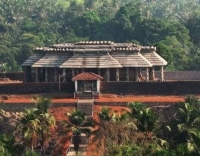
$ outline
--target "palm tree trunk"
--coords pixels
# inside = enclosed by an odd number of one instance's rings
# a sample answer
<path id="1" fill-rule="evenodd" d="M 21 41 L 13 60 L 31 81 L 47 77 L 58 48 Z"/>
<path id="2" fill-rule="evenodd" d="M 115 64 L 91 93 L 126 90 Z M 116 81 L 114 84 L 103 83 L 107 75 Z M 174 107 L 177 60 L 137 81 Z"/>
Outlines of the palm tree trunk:
<path id="1" fill-rule="evenodd" d="M 74 149 L 77 153 L 78 152 L 80 143 L 81 140 L 80 135 L 79 133 L 75 133 L 73 136 L 73 139 Z"/>
<path id="2" fill-rule="evenodd" d="M 44 143 L 44 138 L 43 129 L 42 127 L 41 134 L 41 142 L 40 140 L 41 148 L 41 155 L 44 156 L 45 156 L 45 152 Z"/>

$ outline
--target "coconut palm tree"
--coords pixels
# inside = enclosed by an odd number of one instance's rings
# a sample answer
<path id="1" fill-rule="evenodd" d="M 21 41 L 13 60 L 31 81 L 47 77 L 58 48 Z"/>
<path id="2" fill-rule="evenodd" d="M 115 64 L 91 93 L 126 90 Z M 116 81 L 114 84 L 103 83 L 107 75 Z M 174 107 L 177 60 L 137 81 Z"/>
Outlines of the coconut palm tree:
<path id="1" fill-rule="evenodd" d="M 134 102 L 132 103 L 128 103 L 128 107 L 131 109 L 129 113 L 128 113 L 132 118 L 137 120 L 137 125 L 138 129 L 142 131 L 147 135 L 153 131 L 156 126 L 158 122 L 158 118 L 154 113 L 151 108 L 146 107 L 146 106 L 139 102 Z"/>
<path id="2" fill-rule="evenodd" d="M 130 108 L 130 112 L 128 112 L 128 115 L 133 118 L 133 123 L 136 123 L 136 126 L 140 132 L 142 132 L 144 136 L 141 140 L 142 145 L 143 145 L 147 144 L 150 148 L 150 144 L 154 145 L 157 150 L 161 150 L 169 145 L 167 141 L 162 139 L 162 138 L 157 137 L 154 133 L 158 125 L 159 121 L 157 116 L 153 111 L 151 108 L 147 107 L 140 102 L 131 102 L 133 103 L 128 103 L 128 107 Z"/>
<path id="3" fill-rule="evenodd" d="M 51 103 L 52 102 L 48 99 L 43 97 L 38 97 L 37 100 L 36 104 L 37 108 L 27 109 L 26 109 L 24 113 L 21 114 L 21 118 L 18 125 L 17 126 L 17 132 L 19 132 L 21 134 L 22 142 L 26 143 L 31 150 L 33 150 L 37 143 L 39 143 L 41 148 L 41 155 L 44 156 L 45 154 L 45 147 L 46 147 L 50 137 L 50 130 L 54 128 L 55 126 L 55 121 L 54 117 L 47 112 L 48 108 Z"/>
<path id="4" fill-rule="evenodd" d="M 184 135 L 185 136 L 182 144 L 185 148 L 184 149 L 187 153 L 195 155 L 194 154 L 200 155 L 200 115 L 199 107 L 196 102 L 198 102 L 193 100 L 190 98 L 186 98 L 188 99 L 187 101 L 192 103 L 183 103 L 179 104 L 178 108 L 178 112 L 175 116 L 178 123 L 177 126 L 180 133 L 180 135 Z M 181 145 L 180 143 L 179 148 Z"/>
<path id="5" fill-rule="evenodd" d="M 37 110 L 35 112 L 37 116 L 37 120 L 39 121 L 39 125 L 37 129 L 37 133 L 39 137 L 39 141 L 41 148 L 41 155 L 44 156 L 45 156 L 45 149 L 47 146 L 49 141 L 50 135 L 50 130 L 55 128 L 55 120 L 53 116 L 48 113 L 48 110 L 52 103 L 50 99 L 45 97 L 40 96 L 36 98 L 36 104 Z"/>
<path id="6" fill-rule="evenodd" d="M 45 149 L 48 144 L 47 143 L 49 142 L 50 134 L 50 130 L 53 129 L 54 129 L 55 125 L 55 120 L 53 116 L 48 113 L 43 113 L 39 115 L 37 119 L 39 120 L 39 125 L 37 129 L 37 133 L 39 137 L 39 140 L 41 148 L 41 152 L 42 156 L 45 156 Z"/>
<path id="7" fill-rule="evenodd" d="M 20 115 L 20 120 L 17 126 L 17 133 L 15 134 L 21 134 L 21 141 L 24 143 L 33 151 L 33 150 L 36 145 L 38 137 L 38 133 L 39 123 L 38 117 L 36 113 L 37 109 L 35 108 L 31 108 L 33 109 L 25 109 L 25 112 Z"/>
<path id="8" fill-rule="evenodd" d="M 76 152 L 76 154 L 78 154 L 79 148 L 79 146 L 81 142 L 81 133 L 84 133 L 89 137 L 91 131 L 90 124 L 91 126 L 91 122 L 86 119 L 85 113 L 82 112 L 78 110 L 73 110 L 72 113 L 68 113 L 66 114 L 67 116 L 67 120 L 66 120 L 62 122 L 66 130 L 67 131 L 71 131 L 73 133 L 72 138 L 73 143 L 74 145 L 74 149 Z"/>
<path id="9" fill-rule="evenodd" d="M 38 113 L 47 113 L 49 108 L 50 108 L 52 104 L 51 99 L 47 98 L 48 97 L 39 96 L 34 99 L 32 100 L 35 102 L 36 106 L 37 110 L 38 108 Z"/>

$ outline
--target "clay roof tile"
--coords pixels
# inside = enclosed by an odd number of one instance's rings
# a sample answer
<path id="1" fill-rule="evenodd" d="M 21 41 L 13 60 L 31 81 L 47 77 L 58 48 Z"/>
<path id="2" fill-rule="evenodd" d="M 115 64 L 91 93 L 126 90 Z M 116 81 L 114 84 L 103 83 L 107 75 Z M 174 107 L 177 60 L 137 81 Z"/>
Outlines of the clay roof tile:
<path id="1" fill-rule="evenodd" d="M 101 80 L 104 78 L 94 73 L 90 72 L 83 72 L 79 74 L 72 78 L 72 81 L 81 80 Z"/>

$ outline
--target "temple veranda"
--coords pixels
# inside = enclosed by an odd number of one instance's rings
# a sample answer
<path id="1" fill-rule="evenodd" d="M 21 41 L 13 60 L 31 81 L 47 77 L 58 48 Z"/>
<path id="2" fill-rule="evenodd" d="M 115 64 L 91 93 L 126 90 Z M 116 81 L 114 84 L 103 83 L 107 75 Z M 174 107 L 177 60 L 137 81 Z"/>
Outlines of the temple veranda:
<path id="1" fill-rule="evenodd" d="M 116 43 L 109 41 L 79 41 L 81 42 L 71 43 L 55 44 L 48 47 L 38 47 L 33 50 L 33 53 L 22 65 L 26 75 L 26 81 L 29 82 L 71 82 L 72 78 L 79 74 L 83 72 L 91 72 L 103 77 L 103 81 L 153 81 L 157 80 L 160 81 L 164 81 L 164 66 L 168 64 L 161 56 L 156 53 L 156 47 L 143 46 L 137 45 L 130 43 Z M 160 72 L 160 77 L 156 78 L 155 75 L 155 70 Z"/>

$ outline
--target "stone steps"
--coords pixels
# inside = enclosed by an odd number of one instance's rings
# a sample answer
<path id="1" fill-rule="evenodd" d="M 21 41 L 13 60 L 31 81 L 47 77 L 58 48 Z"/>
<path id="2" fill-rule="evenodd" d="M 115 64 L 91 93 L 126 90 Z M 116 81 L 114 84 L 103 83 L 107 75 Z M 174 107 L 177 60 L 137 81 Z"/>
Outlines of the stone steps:
<path id="1" fill-rule="evenodd" d="M 86 156 L 87 153 L 85 152 L 78 152 L 78 154 L 76 155 L 76 152 L 75 151 L 72 151 L 68 152 L 67 156 L 82 156 Z"/>
<path id="2" fill-rule="evenodd" d="M 75 151 L 74 152 L 73 138 L 70 145 L 67 151 L 67 152 L 66 156 L 86 156 L 87 153 L 86 152 L 88 143 L 88 139 L 86 135 L 86 134 L 81 133 L 81 141 L 79 147 L 79 151 L 77 155 Z M 93 110 L 94 100 L 92 99 L 79 99 L 77 103 L 77 110 L 81 110 L 79 111 L 84 112 L 87 118 L 88 119 L 93 118 Z"/>
<path id="3" fill-rule="evenodd" d="M 94 100 L 87 100 L 89 99 L 85 100 L 80 100 L 79 98 L 77 105 L 77 110 L 81 110 L 80 111 L 85 113 L 86 117 L 87 117 L 91 118 L 93 115 L 93 110 Z"/>

